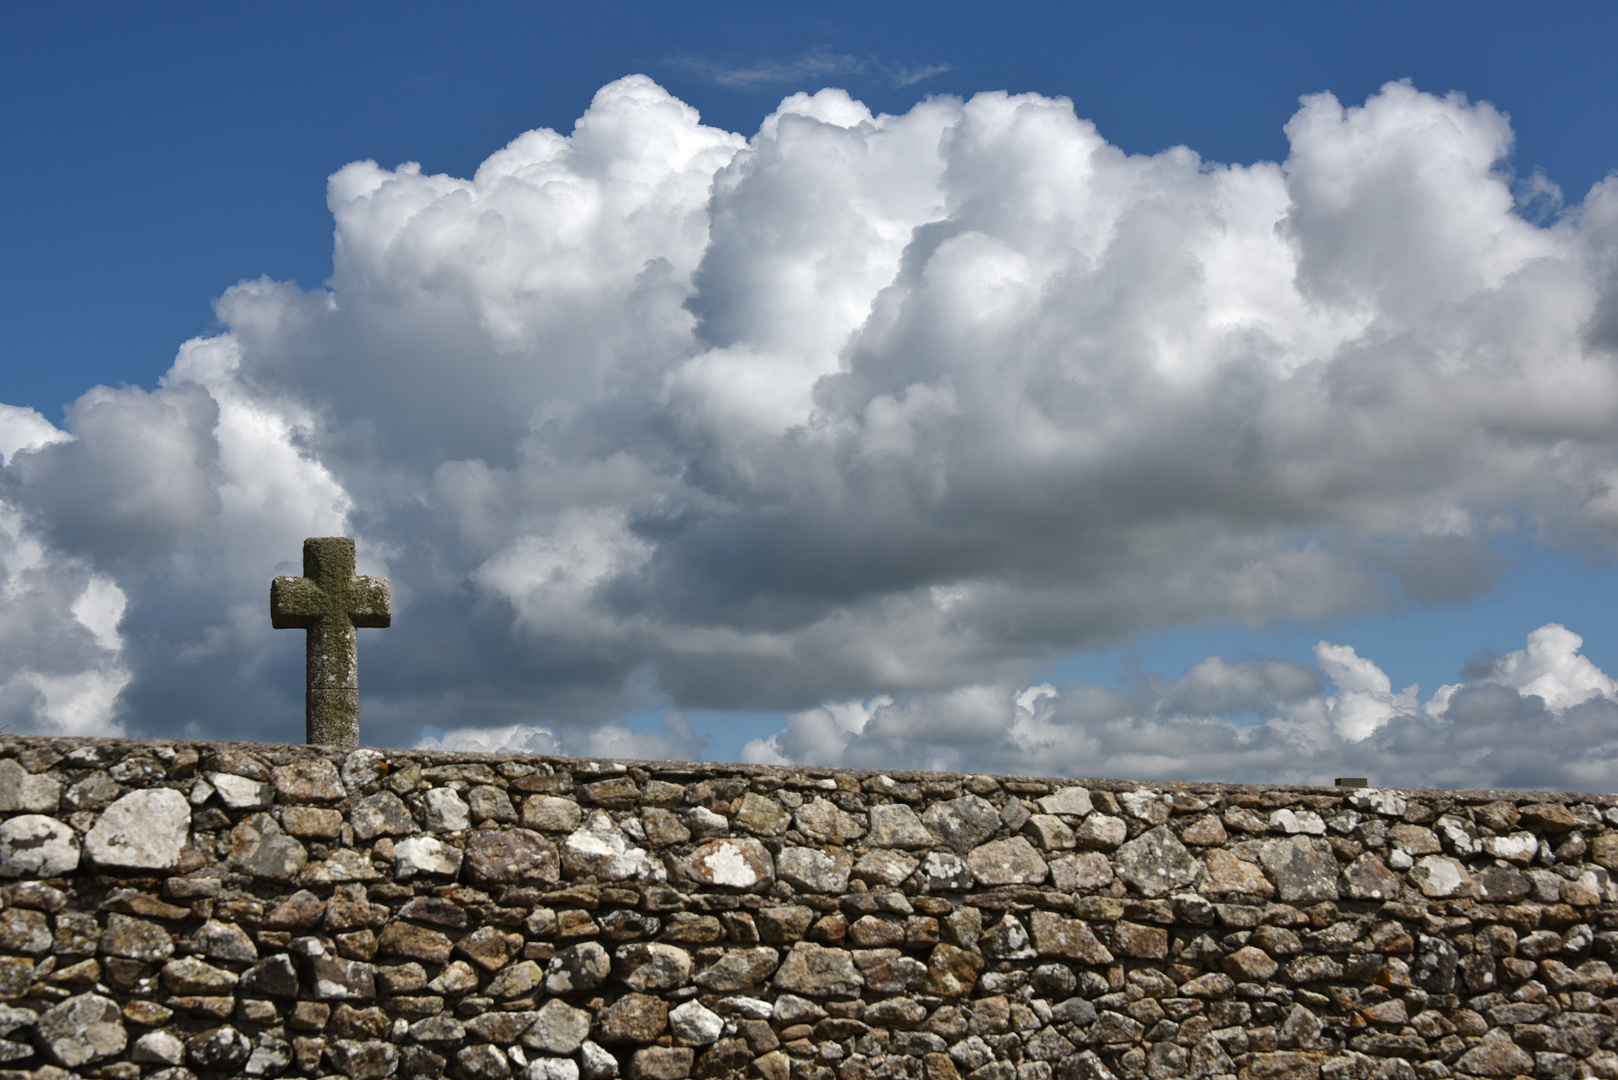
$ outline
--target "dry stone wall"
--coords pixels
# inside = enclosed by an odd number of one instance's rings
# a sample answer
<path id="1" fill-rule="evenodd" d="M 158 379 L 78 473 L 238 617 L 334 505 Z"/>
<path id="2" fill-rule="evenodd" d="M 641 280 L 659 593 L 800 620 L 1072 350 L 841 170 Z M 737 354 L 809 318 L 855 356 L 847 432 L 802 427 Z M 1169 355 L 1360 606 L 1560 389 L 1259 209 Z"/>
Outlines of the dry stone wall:
<path id="1" fill-rule="evenodd" d="M 1612 796 L 1132 783 L 358 750 L 348 755 L 299 746 L 0 739 L 0 1078 L 451 1077 L 467 1080 L 720 1080 L 1088 1080 L 1183 1077 L 1295 1078 L 1618 1077 L 1618 1002 L 1611 965 L 1618 950 L 1618 809 Z"/>

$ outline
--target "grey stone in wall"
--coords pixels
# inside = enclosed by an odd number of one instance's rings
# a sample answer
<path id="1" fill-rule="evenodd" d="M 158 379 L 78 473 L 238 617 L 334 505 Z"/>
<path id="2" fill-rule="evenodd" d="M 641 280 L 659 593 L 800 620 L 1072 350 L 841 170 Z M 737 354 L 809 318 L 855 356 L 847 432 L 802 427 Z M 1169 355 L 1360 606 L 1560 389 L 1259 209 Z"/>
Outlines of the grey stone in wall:
<path id="1" fill-rule="evenodd" d="M 165 787 L 130 792 L 110 804 L 96 820 L 85 838 L 85 853 L 98 867 L 140 870 L 169 870 L 177 864 L 188 836 L 191 813 L 187 800 L 176 791 Z"/>
<path id="2" fill-rule="evenodd" d="M 77 836 L 71 827 L 53 818 L 38 814 L 23 814 L 0 822 L 0 877 L 52 878 L 73 872 L 79 864 L 81 853 Z"/>

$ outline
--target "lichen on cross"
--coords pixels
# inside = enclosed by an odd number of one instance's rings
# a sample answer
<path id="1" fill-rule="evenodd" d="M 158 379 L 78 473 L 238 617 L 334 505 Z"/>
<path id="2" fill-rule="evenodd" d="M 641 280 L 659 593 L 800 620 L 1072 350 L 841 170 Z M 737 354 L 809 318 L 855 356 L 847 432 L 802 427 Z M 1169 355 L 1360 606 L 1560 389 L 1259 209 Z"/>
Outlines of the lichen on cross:
<path id="1" fill-rule="evenodd" d="M 390 589 L 387 577 L 355 576 L 355 540 L 345 537 L 316 537 L 303 542 L 303 577 L 277 576 L 271 585 L 271 614 L 273 627 L 306 629 L 306 743 L 353 749 L 359 746 L 357 659 L 357 628 L 386 628 L 391 622 Z"/>

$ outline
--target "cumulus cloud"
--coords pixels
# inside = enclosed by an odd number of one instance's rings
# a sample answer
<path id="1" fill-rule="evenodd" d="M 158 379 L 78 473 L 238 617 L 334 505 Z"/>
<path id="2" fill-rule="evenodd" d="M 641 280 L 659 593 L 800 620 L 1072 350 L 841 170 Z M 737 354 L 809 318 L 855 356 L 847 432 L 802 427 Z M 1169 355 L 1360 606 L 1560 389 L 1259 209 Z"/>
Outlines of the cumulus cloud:
<path id="1" fill-rule="evenodd" d="M 428 729 L 544 730 L 566 752 L 635 744 L 682 756 L 702 749 L 688 733 L 633 734 L 620 718 L 650 708 L 796 711 L 782 755 L 818 746 L 897 755 L 995 714 L 1029 746 L 1084 719 L 1117 768 L 1154 776 L 1185 756 L 1158 757 L 1154 714 L 1104 690 L 1028 691 L 1030 674 L 1062 654 L 1192 622 L 1306 620 L 1476 598 L 1499 574 L 1489 543 L 1503 533 L 1610 553 L 1618 538 L 1618 178 L 1536 221 L 1517 202 L 1508 120 L 1491 106 L 1391 83 L 1360 106 L 1312 95 L 1286 126 L 1292 150 L 1284 163 L 1216 164 L 1185 148 L 1125 155 L 1062 99 L 998 93 L 927 99 L 902 115 L 877 115 L 840 90 L 788 96 L 751 137 L 716 129 L 645 77 L 604 86 L 571 132 L 521 133 L 467 179 L 357 161 L 330 177 L 334 275 L 313 291 L 266 279 L 238 283 L 217 301 L 220 335 L 187 342 L 157 388 L 90 389 L 59 431 L 28 410 L 0 409 L 0 542 L 10 545 L 0 633 L 28 643 L 0 672 L 14 730 L 74 722 L 97 730 L 300 737 L 302 641 L 268 628 L 265 581 L 296 566 L 304 535 L 356 535 L 362 570 L 394 579 L 394 627 L 361 635 L 366 739 L 409 746 Z M 1237 754 L 1225 720 L 1198 727 L 1210 768 L 1286 770 L 1326 745 L 1360 746 L 1467 709 L 1600 710 L 1607 687 L 1556 641 L 1522 670 L 1458 689 L 1432 717 L 1350 650 L 1324 645 L 1316 669 L 1206 662 L 1172 687 L 1178 717 L 1263 707 L 1291 719 Z M 1538 678 L 1558 680 L 1566 699 L 1527 688 Z"/>
<path id="2" fill-rule="evenodd" d="M 639 760 L 702 760 L 708 740 L 696 734 L 684 717 L 677 713 L 664 715 L 656 732 L 635 732 L 622 723 L 609 722 L 595 729 L 581 742 L 575 743 L 574 752 L 593 757 L 621 758 Z M 562 744 L 553 729 L 533 724 L 514 724 L 496 728 L 460 727 L 418 739 L 415 749 L 489 753 L 554 754 L 561 752 Z"/>
<path id="3" fill-rule="evenodd" d="M 1317 671 L 1281 660 L 1233 663 L 1211 656 L 1173 683 L 1149 676 L 1130 688 L 976 685 L 937 693 L 826 704 L 793 714 L 778 733 L 746 744 L 744 761 L 881 768 L 930 768 L 1049 775 L 1329 784 L 1342 775 L 1365 776 L 1382 785 L 1606 789 L 1618 768 L 1618 687 L 1579 651 L 1584 639 L 1556 623 L 1530 633 L 1526 648 L 1497 659 L 1465 683 L 1442 686 L 1423 706 L 1416 685 L 1395 693 L 1385 672 L 1349 647 L 1322 642 L 1316 647 Z M 1257 713 L 1255 720 L 1233 719 L 1232 713 Z"/>

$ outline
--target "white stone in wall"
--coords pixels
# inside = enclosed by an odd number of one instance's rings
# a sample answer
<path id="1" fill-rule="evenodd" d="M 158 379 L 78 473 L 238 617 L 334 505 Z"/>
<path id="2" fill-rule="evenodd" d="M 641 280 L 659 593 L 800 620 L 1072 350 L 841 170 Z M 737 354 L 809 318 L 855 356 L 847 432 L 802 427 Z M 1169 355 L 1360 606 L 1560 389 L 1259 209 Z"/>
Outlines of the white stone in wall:
<path id="1" fill-rule="evenodd" d="M 568 1058 L 541 1058 L 528 1063 L 526 1075 L 527 1080 L 579 1080 L 580 1074 L 579 1064 Z M 613 1060 L 614 1074 L 616 1071 L 616 1061 Z"/>
<path id="2" fill-rule="evenodd" d="M 695 838 L 700 839 L 727 835 L 730 830 L 730 821 L 725 816 L 701 806 L 689 808 L 683 812 L 685 822 Z"/>
<path id="3" fill-rule="evenodd" d="M 185 1055 L 184 1043 L 169 1030 L 148 1031 L 135 1042 L 129 1058 L 136 1063 L 153 1064 L 180 1065 L 184 1063 Z"/>
<path id="4" fill-rule="evenodd" d="M 385 757 L 381 752 L 371 749 L 359 749 L 347 754 L 340 771 L 340 779 L 347 791 L 356 794 L 367 785 L 380 780 Z"/>
<path id="5" fill-rule="evenodd" d="M 852 869 L 853 876 L 867 882 L 894 887 L 899 886 L 919 866 L 919 860 L 902 852 L 884 849 L 868 851 L 856 861 Z"/>
<path id="6" fill-rule="evenodd" d="M 1026 831 L 1033 835 L 1042 847 L 1048 851 L 1066 850 L 1074 847 L 1076 842 L 1073 832 L 1060 817 L 1041 813 L 1030 816 L 1025 824 Z"/>
<path id="7" fill-rule="evenodd" d="M 682 1045 L 705 1046 L 715 1042 L 723 1032 L 724 1020 L 695 999 L 684 1002 L 669 1013 L 669 1024 L 676 1040 Z"/>
<path id="8" fill-rule="evenodd" d="M 459 873 L 462 857 L 461 850 L 432 837 L 417 836 L 398 841 L 394 847 L 396 879 L 403 881 L 422 874 L 453 878 Z"/>
<path id="9" fill-rule="evenodd" d="M 1446 814 L 1440 817 L 1435 824 L 1435 829 L 1456 854 L 1469 856 L 1477 853 L 1482 847 L 1476 828 L 1469 823 L 1453 815 Z"/>
<path id="10" fill-rule="evenodd" d="M 1295 811 L 1290 808 L 1283 808 L 1273 812 L 1269 819 L 1269 828 L 1291 835 L 1301 834 L 1319 836 L 1325 835 L 1326 826 L 1319 814 L 1309 810 Z"/>
<path id="11" fill-rule="evenodd" d="M 966 861 L 976 880 L 981 884 L 989 887 L 1013 884 L 1036 884 L 1044 881 L 1048 874 L 1048 866 L 1025 837 L 1017 836 L 983 844 L 973 849 L 967 856 Z"/>
<path id="12" fill-rule="evenodd" d="M 1465 868 L 1458 860 L 1449 857 L 1432 855 L 1418 860 L 1410 872 L 1410 880 L 1428 897 L 1439 898 L 1464 895 L 1470 890 L 1470 877 Z"/>
<path id="13" fill-rule="evenodd" d="M 584 1080 L 603 1080 L 618 1075 L 618 1064 L 616 1059 L 611 1053 L 592 1041 L 585 1041 L 580 1047 L 580 1074 Z M 573 1078 L 560 1078 L 560 1080 L 573 1080 Z M 548 1076 L 545 1080 L 557 1080 Z"/>
<path id="14" fill-rule="evenodd" d="M 1532 833 L 1521 831 L 1502 836 L 1486 837 L 1481 844 L 1485 853 L 1492 857 L 1525 865 L 1532 861 L 1538 851 L 1539 841 Z"/>
<path id="15" fill-rule="evenodd" d="M 266 1033 L 260 1035 L 247 1060 L 242 1066 L 243 1075 L 250 1077 L 271 1077 L 280 1075 L 292 1061 L 292 1048 L 286 1041 Z"/>
<path id="16" fill-rule="evenodd" d="M 187 799 L 176 791 L 164 787 L 130 792 L 107 807 L 91 828 L 85 840 L 85 853 L 99 866 L 132 869 L 169 869 L 177 864 L 187 841 L 191 819 L 191 809 Z"/>
<path id="17" fill-rule="evenodd" d="M 431 832 L 437 833 L 462 831 L 470 827 L 470 806 L 454 788 L 432 788 L 425 794 L 426 818 L 426 827 Z"/>
<path id="18" fill-rule="evenodd" d="M 70 873 L 77 868 L 80 860 L 80 849 L 72 828 L 54 818 L 32 814 L 11 818 L 0 825 L 0 876 L 47 878 Z"/>
<path id="19" fill-rule="evenodd" d="M 926 809 L 921 816 L 922 822 L 939 840 L 963 855 L 993 834 L 1002 824 L 1000 815 L 993 804 L 975 795 L 967 795 L 960 798 L 934 804 Z"/>
<path id="20" fill-rule="evenodd" d="M 720 1002 L 727 1012 L 745 1019 L 757 1019 L 768 1020 L 773 1016 L 774 1004 L 758 998 L 738 995 L 722 998 Z"/>
<path id="21" fill-rule="evenodd" d="M 630 879 L 658 883 L 666 881 L 667 873 L 661 862 L 651 857 L 644 849 L 632 846 L 607 812 L 598 810 L 592 813 L 584 827 L 569 834 L 562 844 L 564 862 L 572 869 L 612 880 Z"/>
<path id="22" fill-rule="evenodd" d="M 1405 799 L 1393 791 L 1374 788 L 1360 788 L 1352 791 L 1347 797 L 1348 804 L 1356 809 L 1374 813 L 1389 817 L 1401 817 L 1405 812 L 1407 804 Z"/>
<path id="23" fill-rule="evenodd" d="M 254 810 L 267 808 L 273 800 L 274 792 L 272 785 L 233 774 L 217 773 L 208 776 L 220 800 L 230 810 Z"/>
<path id="24" fill-rule="evenodd" d="M 963 1074 L 977 1069 L 995 1060 L 995 1053 L 981 1037 L 974 1034 L 950 1048 L 949 1055 Z"/>

